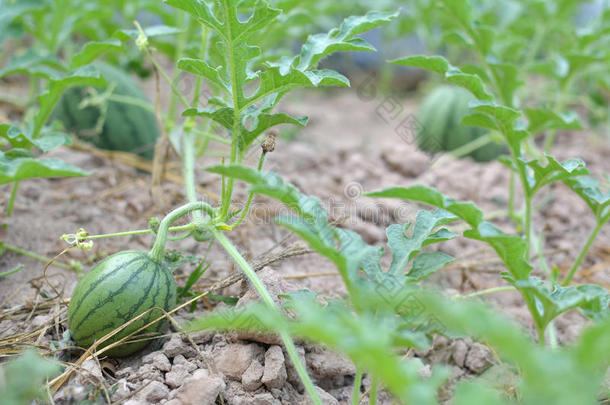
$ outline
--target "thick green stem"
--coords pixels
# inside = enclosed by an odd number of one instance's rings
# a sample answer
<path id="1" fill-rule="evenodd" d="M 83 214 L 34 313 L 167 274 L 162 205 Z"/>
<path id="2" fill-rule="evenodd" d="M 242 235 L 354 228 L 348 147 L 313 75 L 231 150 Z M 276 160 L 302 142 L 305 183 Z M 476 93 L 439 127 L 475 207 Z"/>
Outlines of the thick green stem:
<path id="1" fill-rule="evenodd" d="M 556 329 L 553 321 L 552 320 L 549 324 L 548 332 L 549 338 L 549 345 L 552 349 L 556 349 L 559 346 L 557 338 Z"/>
<path id="2" fill-rule="evenodd" d="M 245 274 L 258 293 L 263 302 L 270 310 L 277 311 L 278 310 L 271 296 L 255 272 L 250 265 L 237 250 L 234 246 L 222 232 L 214 227 L 209 227 L 210 230 L 214 236 Z M 308 375 L 304 366 L 300 360 L 290 334 L 282 327 L 278 332 L 286 348 L 287 353 L 304 385 L 307 392 L 314 404 L 321 405 L 320 399 L 311 380 Z"/>
<path id="3" fill-rule="evenodd" d="M 603 227 L 607 221 L 599 221 L 583 247 L 581 250 L 579 255 L 571 267 L 566 278 L 562 283 L 563 287 L 569 284 L 580 267 L 582 262 L 586 256 L 592 244 Z"/>
<path id="4" fill-rule="evenodd" d="M 34 259 L 43 263 L 49 263 L 52 259 L 47 257 L 28 250 L 23 249 L 9 244 L 3 243 L 3 247 L 5 250 L 14 252 L 30 258 Z M 50 264 L 53 266 L 67 270 L 71 270 L 72 269 L 69 265 L 59 262 L 54 261 Z"/>
<path id="5" fill-rule="evenodd" d="M 561 112 L 566 104 L 567 99 L 567 95 L 572 83 L 574 75 L 573 75 L 565 79 L 565 80 L 560 87 L 559 92 L 554 110 Z M 547 133 L 545 141 L 544 150 L 546 153 L 550 153 L 552 147 L 558 130 L 551 130 Z"/>
<path id="6" fill-rule="evenodd" d="M 377 377 L 373 374 L 372 379 L 371 386 L 369 394 L 369 405 L 376 405 L 377 398 L 378 386 L 379 382 Z"/>
<path id="7" fill-rule="evenodd" d="M 162 260 L 168 233 L 170 225 L 178 219 L 187 214 L 194 211 L 205 211 L 212 216 L 213 212 L 213 208 L 208 204 L 204 202 L 197 202 L 184 205 L 172 211 L 164 217 L 159 226 L 156 239 L 149 254 L 152 260 L 159 262 Z"/>
<path id="8" fill-rule="evenodd" d="M 114 102 L 123 104 L 136 106 L 143 109 L 153 113 L 155 112 L 154 106 L 148 101 L 128 96 L 115 94 L 111 94 L 107 99 Z"/>
<path id="9" fill-rule="evenodd" d="M 188 34 L 188 30 L 185 29 L 186 16 L 186 12 L 179 11 L 177 15 L 177 26 L 183 30 L 178 36 L 176 45 L 175 50 L 175 56 L 174 60 L 178 60 L 182 57 L 186 43 Z M 170 101 L 169 110 L 168 115 L 172 123 L 175 118 L 175 113 L 177 105 L 177 93 L 172 93 Z M 180 74 L 179 70 L 176 65 L 174 69 L 173 78 L 172 82 L 174 83 L 178 78 Z"/>
<path id="10" fill-rule="evenodd" d="M 230 73 L 232 98 L 233 104 L 233 122 L 231 134 L 232 140 L 230 159 L 230 164 L 237 163 L 240 131 L 240 116 L 241 112 L 239 102 L 239 95 L 241 90 L 238 85 L 237 73 L 235 57 L 233 52 L 234 48 L 230 31 L 226 38 L 227 46 L 227 65 Z M 227 182 L 226 192 L 223 197 L 220 214 L 223 219 L 227 216 L 230 208 L 234 185 L 234 178 L 230 177 Z M 224 4 L 224 11 L 226 16 L 230 15 L 227 1 Z"/>
<path id="11" fill-rule="evenodd" d="M 206 57 L 208 52 L 209 30 L 205 25 L 201 24 L 201 29 L 202 31 L 201 36 L 201 40 L 199 56 L 200 59 L 207 59 Z M 199 97 L 201 88 L 202 80 L 202 76 L 198 75 L 196 79 L 195 87 L 195 91 L 194 91 L 192 103 L 193 107 L 197 107 L 199 102 Z"/>
<path id="12" fill-rule="evenodd" d="M 23 265 L 19 265 L 12 270 L 0 273 L 0 278 L 9 276 L 10 275 L 14 274 L 22 270 L 23 270 L 24 266 Z"/>
<path id="13" fill-rule="evenodd" d="M 231 224 L 231 229 L 233 229 L 240 225 L 246 217 L 250 207 L 253 200 L 254 194 L 252 191 L 249 195 L 246 205 L 242 211 L 238 220 L 232 225 Z M 260 172 L 262 169 L 263 164 L 265 159 L 266 153 L 262 153 L 258 164 L 257 170 Z"/>
<path id="14" fill-rule="evenodd" d="M 461 296 L 459 295 L 454 298 L 458 299 L 468 299 L 481 296 L 500 292 L 510 291 L 514 291 L 517 289 L 513 286 L 505 286 L 501 287 L 496 287 L 484 290 L 479 291 L 469 294 Z"/>
<path id="15" fill-rule="evenodd" d="M 150 229 L 141 229 L 143 230 L 138 230 L 121 232 L 105 234 L 93 235 L 88 235 L 80 239 L 80 241 L 109 238 L 114 237 L 131 236 L 148 234 L 154 232 Z M 193 224 L 183 225 L 174 227 L 170 227 L 168 230 L 170 232 L 180 232 L 184 231 L 186 232 L 194 230 L 197 227 Z"/>
<path id="16" fill-rule="evenodd" d="M 523 231 L 524 233 L 527 246 L 527 255 L 526 257 L 530 258 L 531 242 L 531 197 L 525 196 L 524 229 Z"/>
<path id="17" fill-rule="evenodd" d="M 515 211 L 515 174 L 513 170 L 510 171 L 509 184 L 508 209 L 508 215 L 511 220 L 516 223 L 520 222 L 517 215 Z"/>
<path id="18" fill-rule="evenodd" d="M 450 152 L 451 155 L 456 158 L 461 158 L 468 155 L 473 152 L 480 148 L 485 146 L 493 141 L 493 135 L 490 133 L 488 133 L 455 149 Z"/>
<path id="19" fill-rule="evenodd" d="M 172 91 L 178 98 L 185 107 L 189 107 L 189 103 L 186 99 L 176 87 L 174 83 L 171 79 L 158 63 L 151 53 L 148 48 L 144 48 L 143 50 L 157 71 L 164 79 L 170 87 Z"/>
<path id="20" fill-rule="evenodd" d="M 19 181 L 15 181 L 14 180 L 13 185 L 9 199 L 6 212 L 7 218 L 10 218 L 12 214 L 16 197 L 19 184 Z"/>
<path id="21" fill-rule="evenodd" d="M 213 140 L 222 144 L 229 145 L 231 144 L 231 140 L 214 134 L 211 132 L 211 128 L 206 128 L 206 131 L 199 130 L 197 129 L 193 129 L 193 133 L 203 138 L 208 141 Z M 202 145 L 197 154 L 199 157 L 208 145 Z"/>
<path id="22" fill-rule="evenodd" d="M 546 340 L 545 331 L 546 333 L 545 327 L 536 323 L 537 334 L 538 336 L 539 344 L 543 346 L 546 346 Z"/>
<path id="23" fill-rule="evenodd" d="M 362 382 L 362 369 L 358 368 L 357 367 L 356 373 L 354 379 L 354 384 L 352 396 L 351 405 L 359 405 L 360 399 L 360 394 Z"/>
<path id="24" fill-rule="evenodd" d="M 188 202 L 193 203 L 197 202 L 197 198 L 196 191 L 194 174 L 195 160 L 195 155 L 192 134 L 189 129 L 185 129 L 183 136 L 183 173 L 185 189 Z M 201 211 L 195 211 L 193 215 L 195 222 L 199 223 L 203 222 L 204 218 Z"/>

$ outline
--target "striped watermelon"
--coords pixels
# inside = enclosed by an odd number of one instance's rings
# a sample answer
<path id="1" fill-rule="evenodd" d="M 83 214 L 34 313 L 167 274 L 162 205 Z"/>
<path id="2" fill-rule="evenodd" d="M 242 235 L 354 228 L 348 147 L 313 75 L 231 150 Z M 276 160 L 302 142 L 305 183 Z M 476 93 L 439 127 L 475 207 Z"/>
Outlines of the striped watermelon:
<path id="1" fill-rule="evenodd" d="M 443 85 L 436 88 L 428 95 L 424 99 L 419 110 L 417 117 L 420 128 L 418 132 L 418 145 L 421 150 L 433 153 L 444 151 L 452 151 L 473 141 L 485 134 L 486 130 L 482 128 L 466 126 L 461 124 L 462 119 L 470 112 L 469 103 L 475 99 L 468 91 L 460 87 Z M 506 151 L 504 146 L 491 142 L 467 154 L 476 161 L 483 162 L 490 161 L 495 159 Z"/>
<path id="2" fill-rule="evenodd" d="M 160 134 L 156 119 L 153 113 L 139 106 L 115 101 L 108 102 L 108 107 L 101 132 L 97 133 L 96 126 L 101 115 L 100 106 L 90 106 L 81 109 L 80 103 L 89 96 L 87 87 L 73 87 L 66 91 L 57 105 L 53 113 L 53 118 L 61 121 L 66 129 L 72 132 L 81 139 L 92 143 L 97 147 L 102 149 L 126 151 L 137 154 L 148 159 L 153 159 L 155 143 Z M 137 101 L 148 102 L 143 91 L 129 74 L 113 66 L 98 62 L 93 65 L 101 72 L 109 85 L 115 86 L 112 94 L 121 97 L 126 96 Z M 96 89 L 101 93 L 105 89 Z"/>
<path id="3" fill-rule="evenodd" d="M 123 251 L 108 257 L 94 266 L 82 279 L 76 287 L 71 300 L 68 313 L 68 320 L 72 339 L 80 346 L 86 348 L 110 332 L 151 308 L 158 307 L 168 311 L 175 307 L 176 299 L 176 288 L 173 276 L 167 268 L 151 259 L 147 253 L 136 251 Z M 162 315 L 162 311 L 154 310 L 105 342 L 98 349 L 119 340 Z M 127 356 L 147 346 L 150 340 L 123 344 L 104 353 L 114 357 Z M 140 335 L 160 334 L 168 327 L 168 321 L 163 319 L 144 330 L 130 340 L 136 339 Z"/>

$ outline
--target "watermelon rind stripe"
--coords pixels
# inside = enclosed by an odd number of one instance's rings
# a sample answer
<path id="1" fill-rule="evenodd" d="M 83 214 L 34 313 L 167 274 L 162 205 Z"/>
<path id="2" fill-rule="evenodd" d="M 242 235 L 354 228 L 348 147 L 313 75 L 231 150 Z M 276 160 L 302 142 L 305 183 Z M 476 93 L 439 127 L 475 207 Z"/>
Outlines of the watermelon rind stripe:
<path id="1" fill-rule="evenodd" d="M 147 308 L 151 307 L 143 305 L 150 296 L 149 292 L 154 288 L 155 281 L 157 285 L 158 285 L 162 278 L 155 276 L 151 278 L 151 283 L 143 290 L 143 294 L 139 301 L 131 307 L 124 313 L 118 312 L 118 315 L 127 322 L 136 317 L 142 313 L 141 308 Z M 116 321 L 110 320 L 109 322 L 90 334 L 80 338 L 82 341 L 87 341 L 96 335 L 101 334 L 100 332 L 105 332 L 103 335 L 117 328 Z M 151 321 L 152 316 L 150 316 L 155 314 L 151 311 L 151 313 L 128 327 L 132 330 L 137 329 Z M 123 330 L 116 336 L 119 337 L 131 333 L 131 330 Z M 155 264 L 155 273 L 156 273 L 159 266 Z M 155 294 L 152 302 L 155 302 L 155 298 L 157 294 Z M 157 287 L 157 293 L 160 289 L 160 286 Z M 99 310 L 101 306 L 95 309 Z M 129 284 L 129 280 L 125 285 Z"/>
<path id="2" fill-rule="evenodd" d="M 137 257 L 130 261 L 118 267 L 112 271 L 105 274 L 89 286 L 87 290 L 74 305 L 78 308 L 82 305 L 82 303 L 87 296 L 101 283 L 118 272 L 124 267 L 130 265 L 139 260 L 146 259 L 143 255 L 142 257 Z M 106 259 L 107 260 L 116 258 L 116 256 L 113 256 Z M 126 251 L 122 254 L 129 253 L 134 253 L 132 252 Z M 101 261 L 98 265 L 103 263 Z"/>
<path id="3" fill-rule="evenodd" d="M 100 304 L 95 307 L 91 308 L 84 316 L 74 327 L 77 331 L 84 321 L 94 312 L 98 310 L 108 303 L 111 303 L 115 295 L 119 294 L 125 290 L 134 278 L 136 278 L 140 273 L 146 269 L 149 263 L 145 263 L 132 273 L 129 278 L 118 290 L 114 291 L 105 298 Z M 113 274 L 122 268 L 116 269 L 118 270 L 114 270 L 109 274 Z M 133 262 L 140 259 L 136 259 L 131 262 Z M 102 278 L 107 279 L 107 276 Z"/>

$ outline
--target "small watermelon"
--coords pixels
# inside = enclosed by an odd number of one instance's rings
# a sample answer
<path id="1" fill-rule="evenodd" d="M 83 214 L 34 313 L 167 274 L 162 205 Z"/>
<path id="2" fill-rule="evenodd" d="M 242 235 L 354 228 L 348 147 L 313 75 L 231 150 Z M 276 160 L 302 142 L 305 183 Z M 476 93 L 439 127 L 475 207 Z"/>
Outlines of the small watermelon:
<path id="1" fill-rule="evenodd" d="M 156 141 L 159 136 L 159 130 L 155 116 L 152 112 L 140 106 L 116 101 L 108 101 L 106 114 L 101 131 L 95 128 L 101 115 L 101 106 L 88 106 L 84 108 L 79 108 L 82 101 L 90 96 L 88 87 L 73 87 L 66 91 L 57 105 L 53 113 L 53 118 L 62 122 L 65 128 L 82 140 L 90 142 L 101 149 L 125 151 L 137 154 L 148 159 L 152 159 Z M 103 63 L 95 63 L 94 65 L 104 77 L 108 85 L 115 86 L 111 95 L 126 97 L 141 101 L 148 102 L 143 91 L 129 74 L 113 66 Z M 105 89 L 96 89 L 98 93 L 103 93 Z"/>
<path id="2" fill-rule="evenodd" d="M 456 86 L 439 86 L 428 95 L 424 99 L 418 113 L 418 121 L 419 127 L 417 140 L 419 148 L 424 151 L 433 153 L 441 151 L 452 151 L 475 140 L 485 134 L 486 129 L 461 125 L 461 121 L 469 112 L 469 103 L 475 99 L 467 90 Z M 480 162 L 492 161 L 505 152 L 505 146 L 490 142 L 467 155 Z"/>
<path id="3" fill-rule="evenodd" d="M 167 268 L 151 259 L 147 253 L 129 250 L 113 254 L 94 266 L 78 283 L 72 296 L 68 313 L 68 319 L 71 336 L 77 345 L 87 348 L 110 332 L 150 309 L 156 307 L 169 311 L 175 307 L 176 299 L 176 285 L 172 274 Z M 154 309 L 142 318 L 115 335 L 97 348 L 99 349 L 119 340 L 163 315 L 162 310 Z M 128 356 L 147 346 L 151 339 L 138 342 L 122 344 L 104 353 L 114 357 Z M 128 339 L 133 340 L 163 333 L 169 322 L 163 319 Z"/>

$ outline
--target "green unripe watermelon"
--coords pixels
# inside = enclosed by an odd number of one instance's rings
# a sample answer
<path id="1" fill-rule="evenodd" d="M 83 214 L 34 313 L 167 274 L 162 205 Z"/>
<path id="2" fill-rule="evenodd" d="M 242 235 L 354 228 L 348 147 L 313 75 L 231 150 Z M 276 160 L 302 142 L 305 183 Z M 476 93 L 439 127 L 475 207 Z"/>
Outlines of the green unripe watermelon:
<path id="1" fill-rule="evenodd" d="M 424 151 L 433 153 L 441 151 L 452 151 L 475 140 L 485 134 L 486 130 L 482 128 L 465 126 L 460 124 L 462 119 L 469 114 L 469 103 L 475 99 L 467 90 L 456 86 L 440 86 L 435 89 L 423 100 L 418 113 L 419 130 L 417 139 L 419 148 Z M 467 155 L 479 162 L 492 161 L 505 152 L 505 146 L 490 142 Z"/>
<path id="2" fill-rule="evenodd" d="M 80 103 L 85 99 L 91 96 L 86 87 L 75 87 L 67 90 L 58 103 L 53 113 L 53 118 L 61 121 L 66 129 L 72 132 L 81 139 L 92 143 L 97 147 L 103 149 L 124 151 L 134 153 L 152 160 L 156 140 L 159 136 L 159 130 L 155 116 L 152 112 L 140 106 L 116 101 L 107 101 L 107 111 L 101 132 L 95 128 L 101 115 L 101 107 L 95 105 L 79 108 Z M 112 95 L 126 97 L 141 101 L 148 102 L 142 90 L 126 72 L 105 63 L 96 63 L 95 67 L 99 70 L 106 80 L 107 84 L 115 86 Z M 106 89 L 96 89 L 99 94 L 103 93 Z"/>
<path id="3" fill-rule="evenodd" d="M 156 307 L 169 311 L 176 306 L 176 286 L 173 276 L 169 270 L 161 264 L 154 261 L 146 253 L 138 251 L 123 251 L 108 257 L 94 266 L 78 283 L 71 299 L 68 314 L 68 319 L 71 336 L 77 345 L 87 348 L 110 332 L 150 309 Z M 99 349 L 117 341 L 163 315 L 162 310 L 154 309 L 142 318 L 115 335 L 97 348 Z M 114 357 L 127 356 L 147 346 L 152 340 L 123 344 L 104 353 Z M 168 321 L 163 319 L 128 339 L 134 340 L 143 335 L 148 336 L 162 334 L 168 325 Z"/>

